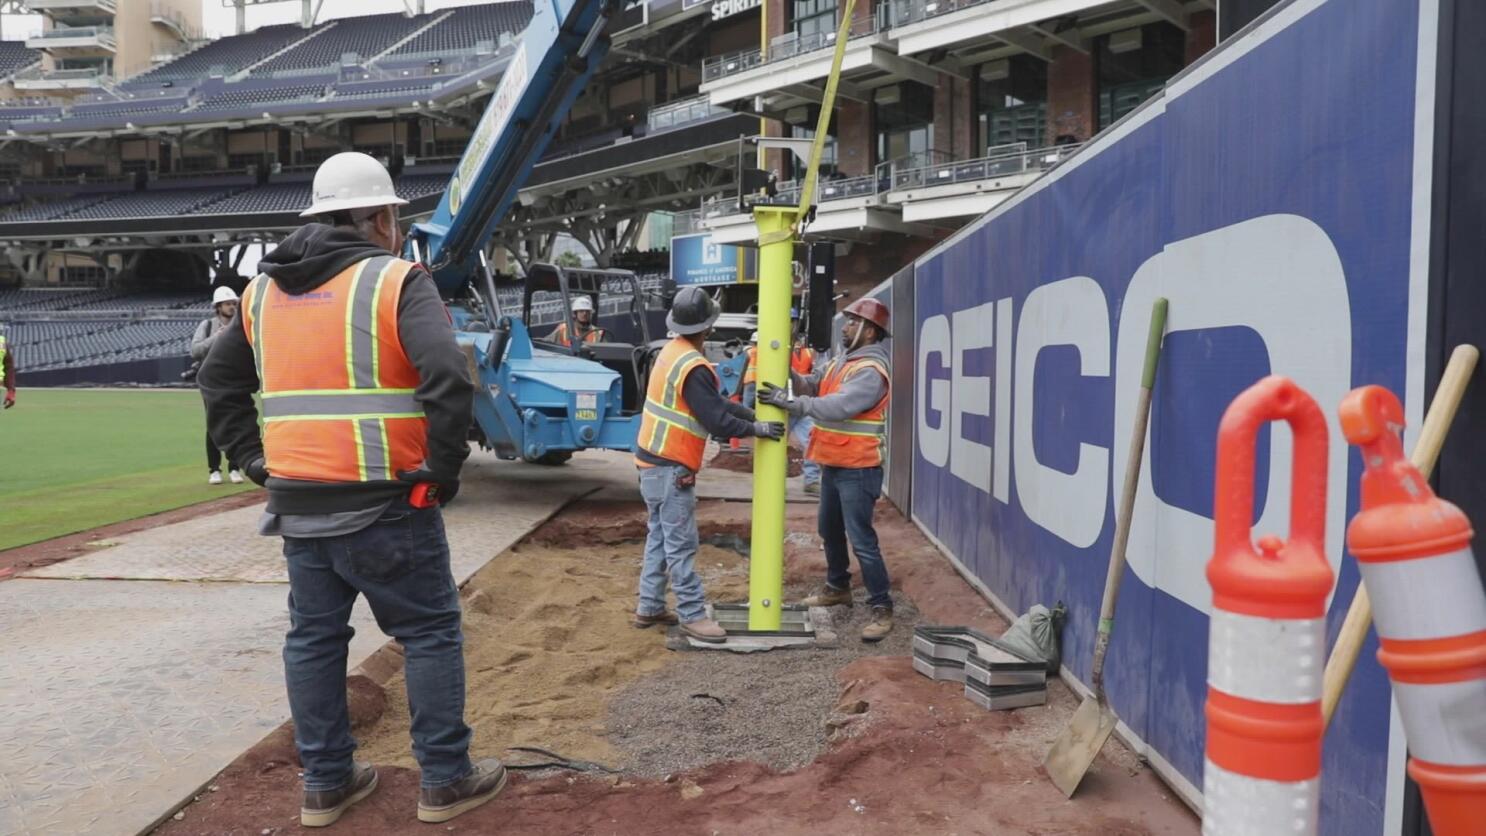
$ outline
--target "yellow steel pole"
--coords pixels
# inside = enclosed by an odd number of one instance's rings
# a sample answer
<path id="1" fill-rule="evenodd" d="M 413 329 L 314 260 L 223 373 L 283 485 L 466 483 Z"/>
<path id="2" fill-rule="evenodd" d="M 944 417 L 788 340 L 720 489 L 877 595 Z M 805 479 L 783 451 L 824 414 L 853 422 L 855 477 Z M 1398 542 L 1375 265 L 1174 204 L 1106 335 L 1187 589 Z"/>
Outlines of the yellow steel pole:
<path id="1" fill-rule="evenodd" d="M 856 0 L 847 0 L 838 29 L 832 66 L 823 95 L 819 120 L 798 206 L 755 206 L 754 217 L 760 235 L 757 380 L 760 387 L 766 382 L 782 389 L 788 385 L 791 342 L 789 311 L 792 299 L 794 246 L 799 228 L 812 202 L 817 180 L 817 173 L 831 114 Z M 754 450 L 748 630 L 775 631 L 781 626 L 784 523 L 788 438 L 777 440 L 755 439 Z M 788 414 L 778 407 L 760 403 L 756 405 L 757 420 L 789 422 Z"/>
<path id="2" fill-rule="evenodd" d="M 753 447 L 753 494 L 749 596 L 749 629 L 755 631 L 776 631 L 781 624 L 785 490 L 788 438 L 779 440 L 755 439 Z M 785 237 L 760 247 L 759 278 L 757 381 L 782 385 L 788 379 L 790 344 L 788 312 L 792 293 L 793 237 L 787 233 L 795 219 L 795 206 L 759 206 L 753 211 L 760 234 L 783 231 Z M 759 402 L 755 407 L 758 421 L 789 421 L 788 413 L 778 407 Z"/>

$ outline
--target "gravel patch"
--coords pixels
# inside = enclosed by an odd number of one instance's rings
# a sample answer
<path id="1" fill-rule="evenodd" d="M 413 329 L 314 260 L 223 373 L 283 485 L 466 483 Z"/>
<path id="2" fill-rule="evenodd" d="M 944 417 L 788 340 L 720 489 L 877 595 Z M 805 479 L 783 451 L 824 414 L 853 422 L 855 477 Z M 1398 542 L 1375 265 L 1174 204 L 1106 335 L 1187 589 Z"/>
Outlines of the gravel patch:
<path id="1" fill-rule="evenodd" d="M 659 777 L 726 760 L 758 761 L 780 771 L 794 770 L 810 762 L 821 752 L 831 731 L 826 725 L 843 687 L 835 675 L 841 668 L 864 655 L 910 655 L 913 629 L 919 614 L 910 601 L 895 595 L 895 629 L 876 646 L 860 642 L 858 633 L 871 617 L 864 590 L 857 588 L 854 608 L 836 607 L 830 610 L 840 639 L 839 647 L 786 649 L 748 654 L 713 651 L 680 652 L 675 662 L 626 686 L 610 702 L 608 713 L 609 742 L 622 753 L 624 770 L 641 776 Z M 788 589 L 786 600 L 798 600 L 811 590 Z"/>

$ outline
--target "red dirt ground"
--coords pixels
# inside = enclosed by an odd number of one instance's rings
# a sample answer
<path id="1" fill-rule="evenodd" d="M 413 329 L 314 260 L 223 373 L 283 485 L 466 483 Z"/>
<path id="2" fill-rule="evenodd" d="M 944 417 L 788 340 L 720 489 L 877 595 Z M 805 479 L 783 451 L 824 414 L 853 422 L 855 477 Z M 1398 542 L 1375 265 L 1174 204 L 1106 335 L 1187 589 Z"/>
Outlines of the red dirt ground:
<path id="1" fill-rule="evenodd" d="M 1097 834 L 1104 836 L 1198 833 L 1198 820 L 1131 752 L 1112 740 L 1071 802 L 1052 786 L 1038 765 L 1047 747 L 1065 725 L 1078 701 L 1060 682 L 1049 684 L 1049 706 L 987 713 L 963 698 L 955 684 L 931 682 L 913 671 L 908 657 L 867 657 L 840 671 L 844 701 L 864 700 L 868 706 L 851 735 L 844 735 L 812 764 L 784 775 L 754 763 L 728 761 L 659 781 L 556 775 L 538 778 L 516 775 L 506 792 L 489 805 L 455 820 L 442 832 L 548 834 L 811 834 Z M 286 724 L 238 759 L 175 821 L 167 821 L 160 834 L 297 834 L 298 777 L 291 735 Z M 884 503 L 879 510 L 879 532 L 895 584 L 932 623 L 969 625 L 999 633 L 1006 625 L 911 524 Z M 380 788 L 330 831 L 374 835 L 436 831 L 414 821 L 417 775 L 411 770 L 382 768 Z M 641 512 L 631 507 L 582 502 L 549 523 L 540 536 L 631 539 Z M 823 558 L 814 544 L 791 543 L 786 574 L 794 581 L 819 578 Z M 748 525 L 748 504 L 711 502 L 702 507 L 701 519 L 713 531 Z M 789 530 L 813 531 L 813 506 L 789 505 Z"/>
<path id="2" fill-rule="evenodd" d="M 266 497 L 261 490 L 251 490 L 246 492 L 203 502 L 135 519 L 112 524 L 48 540 L 0 551 L 0 581 L 29 569 L 55 564 L 93 551 L 87 543 L 116 537 L 264 502 Z"/>

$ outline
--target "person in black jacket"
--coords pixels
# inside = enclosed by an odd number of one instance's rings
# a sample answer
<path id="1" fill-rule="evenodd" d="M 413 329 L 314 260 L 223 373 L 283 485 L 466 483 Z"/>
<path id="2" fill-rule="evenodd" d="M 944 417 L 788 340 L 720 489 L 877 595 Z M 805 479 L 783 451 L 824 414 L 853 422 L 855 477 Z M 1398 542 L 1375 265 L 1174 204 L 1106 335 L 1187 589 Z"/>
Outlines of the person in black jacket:
<path id="1" fill-rule="evenodd" d="M 326 826 L 377 787 L 376 769 L 354 762 L 345 687 L 350 612 L 358 594 L 365 595 L 380 627 L 403 645 L 414 752 L 423 770 L 417 817 L 428 822 L 443 822 L 493 798 L 506 784 L 505 768 L 494 758 L 472 764 L 468 754 L 471 732 L 464 720 L 465 685 L 460 607 L 440 510 L 410 503 L 410 489 L 418 483 L 435 484 L 444 502 L 457 494 L 471 417 L 472 383 L 436 287 L 426 269 L 391 257 L 401 246 L 396 196 L 385 168 L 367 154 L 334 155 L 318 169 L 313 186 L 314 204 L 302 215 L 322 220 L 299 228 L 259 263 L 260 275 L 244 294 L 243 310 L 215 340 L 198 374 L 212 436 L 252 480 L 269 488 L 260 534 L 282 536 L 289 574 L 291 626 L 284 650 L 286 679 L 304 777 L 303 826 Z M 282 398 L 273 407 L 307 396 L 322 408 L 286 413 L 302 425 L 324 417 L 316 412 L 408 396 L 375 388 L 377 371 L 357 368 L 355 378 L 371 383 L 346 382 L 350 365 L 360 364 L 380 338 L 352 324 L 356 299 L 369 298 L 374 323 L 380 296 L 354 293 L 372 281 L 380 295 L 397 274 L 403 276 L 396 308 L 396 340 L 419 380 L 408 404 L 427 423 L 424 464 L 386 479 L 398 442 L 384 430 L 374 448 L 359 430 L 356 436 L 362 479 L 290 478 L 275 474 L 274 445 L 266 458 L 254 396 L 260 389 L 258 363 L 317 363 L 307 376 L 331 382 L 310 392 L 265 392 Z M 346 309 L 347 329 L 314 332 L 307 311 L 325 303 Z M 303 469 L 302 457 L 321 462 L 326 473 L 345 472 L 347 463 L 314 446 L 294 448 L 293 466 Z M 363 462 L 376 453 L 384 465 L 375 476 Z M 243 323 L 247 317 L 261 330 L 251 342 Z M 262 321 L 276 318 L 281 327 L 271 333 Z M 364 341 L 368 350 L 359 354 L 351 344 Z M 355 280 L 347 282 L 347 271 L 358 266 Z M 336 401 L 335 394 L 362 399 Z"/>

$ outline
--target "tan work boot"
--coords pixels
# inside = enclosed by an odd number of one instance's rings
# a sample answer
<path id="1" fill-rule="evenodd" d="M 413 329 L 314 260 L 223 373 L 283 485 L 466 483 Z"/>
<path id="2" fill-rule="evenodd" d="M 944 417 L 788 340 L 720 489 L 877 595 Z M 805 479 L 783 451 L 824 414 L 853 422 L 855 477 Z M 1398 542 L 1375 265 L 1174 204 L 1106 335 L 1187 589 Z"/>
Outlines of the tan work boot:
<path id="1" fill-rule="evenodd" d="M 301 813 L 301 824 L 305 827 L 324 827 L 335 823 L 347 809 L 373 792 L 378 784 L 378 773 L 371 764 L 358 763 L 353 766 L 352 777 L 343 787 L 330 790 L 304 790 Z"/>
<path id="2" fill-rule="evenodd" d="M 818 593 L 807 597 L 802 601 L 803 605 L 808 607 L 853 606 L 852 596 L 849 589 L 838 589 L 826 583 Z"/>
<path id="3" fill-rule="evenodd" d="M 642 629 L 657 625 L 668 626 L 678 624 L 678 619 L 674 612 L 667 611 L 656 614 L 641 614 L 637 613 L 632 616 L 632 624 L 635 628 Z"/>
<path id="4" fill-rule="evenodd" d="M 871 621 L 862 629 L 861 640 L 867 643 L 879 642 L 889 634 L 893 627 L 893 611 L 890 607 L 878 606 L 873 606 Z"/>
<path id="5" fill-rule="evenodd" d="M 445 822 L 487 803 L 500 793 L 507 783 L 507 771 L 497 758 L 489 758 L 475 763 L 472 772 L 460 781 L 441 787 L 420 789 L 417 817 L 419 821 L 429 823 Z"/>
<path id="6" fill-rule="evenodd" d="M 726 631 L 714 620 L 710 618 L 703 618 L 696 621 L 680 624 L 680 629 L 686 636 L 708 643 L 723 643 L 727 637 Z"/>

